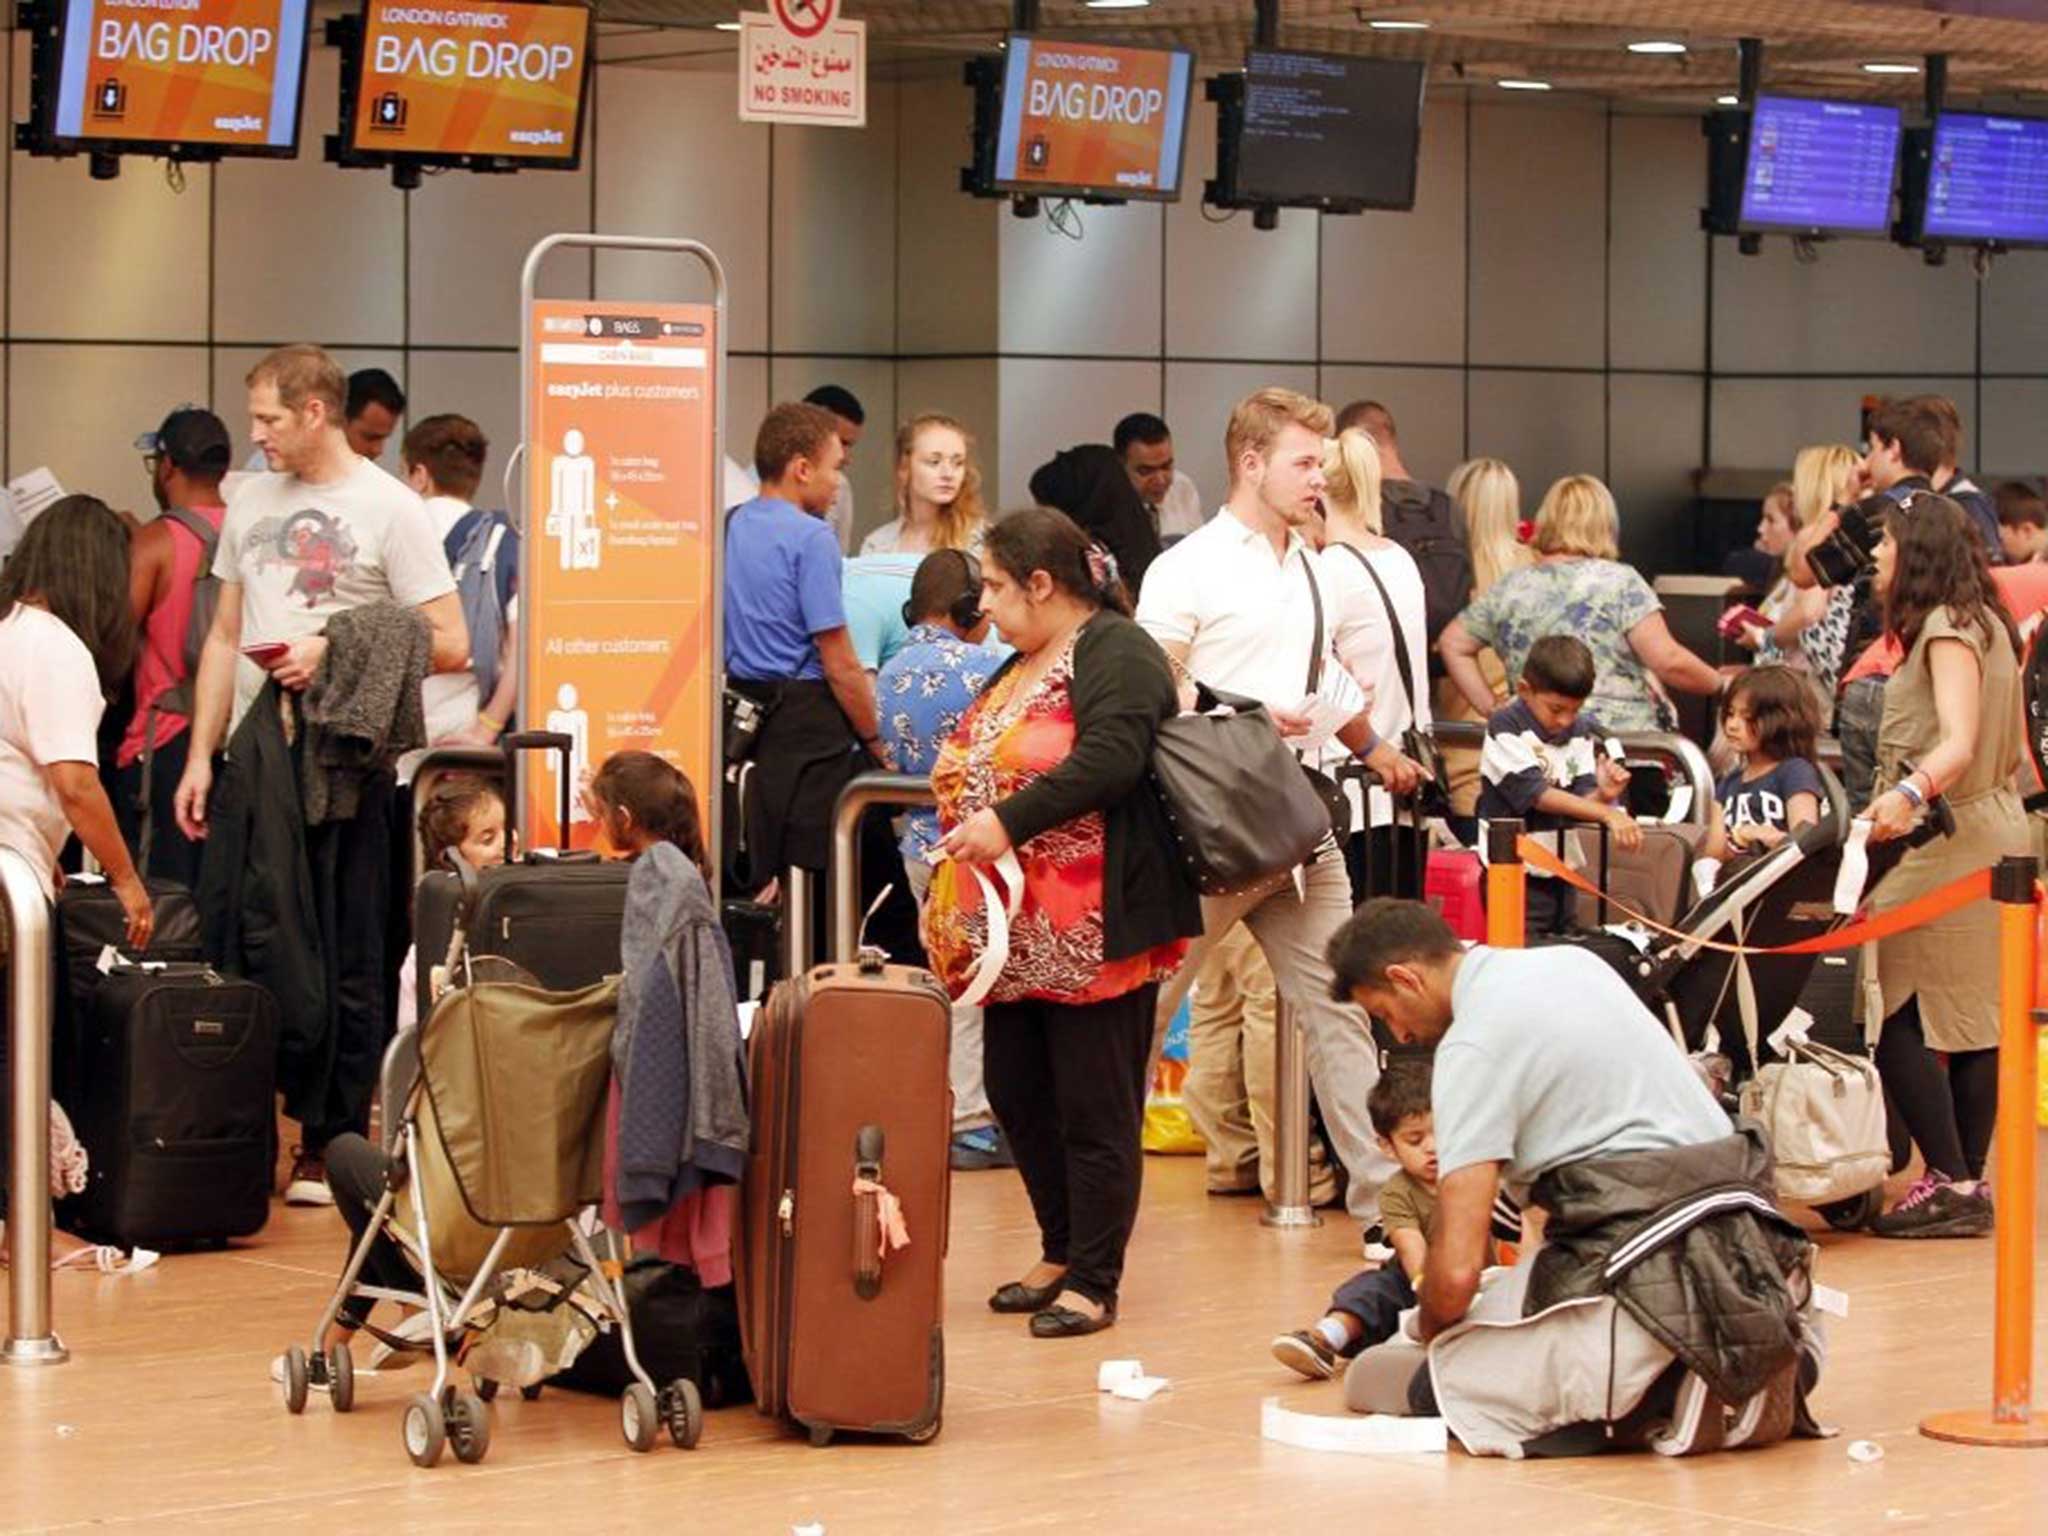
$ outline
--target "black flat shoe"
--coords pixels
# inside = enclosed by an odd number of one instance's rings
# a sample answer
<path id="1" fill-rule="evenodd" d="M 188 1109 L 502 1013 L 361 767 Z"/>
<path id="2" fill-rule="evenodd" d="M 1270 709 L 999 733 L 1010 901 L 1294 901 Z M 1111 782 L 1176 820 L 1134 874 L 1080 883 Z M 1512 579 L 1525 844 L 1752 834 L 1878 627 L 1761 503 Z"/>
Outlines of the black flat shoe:
<path id="1" fill-rule="evenodd" d="M 1001 1314 L 1026 1314 L 1037 1313 L 1048 1307 L 1063 1290 L 1063 1280 L 1055 1280 L 1046 1286 L 1034 1288 L 1019 1282 L 1006 1283 L 988 1298 L 988 1305 L 992 1311 Z"/>
<path id="2" fill-rule="evenodd" d="M 1084 1336 L 1105 1330 L 1114 1324 L 1116 1317 L 1114 1309 L 1106 1308 L 1098 1318 L 1068 1307 L 1050 1306 L 1038 1312 L 1031 1318 L 1030 1333 L 1035 1338 L 1048 1339 Z"/>

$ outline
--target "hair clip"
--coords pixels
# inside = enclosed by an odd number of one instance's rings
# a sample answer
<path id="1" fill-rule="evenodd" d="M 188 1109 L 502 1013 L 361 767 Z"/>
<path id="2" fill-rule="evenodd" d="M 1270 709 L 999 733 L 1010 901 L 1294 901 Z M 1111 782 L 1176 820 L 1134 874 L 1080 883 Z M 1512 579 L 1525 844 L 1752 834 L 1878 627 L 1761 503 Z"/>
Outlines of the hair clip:
<path id="1" fill-rule="evenodd" d="M 1107 590 L 1118 581 L 1118 568 L 1116 560 L 1112 553 L 1099 543 L 1090 543 L 1087 556 L 1091 579 L 1097 590 Z"/>

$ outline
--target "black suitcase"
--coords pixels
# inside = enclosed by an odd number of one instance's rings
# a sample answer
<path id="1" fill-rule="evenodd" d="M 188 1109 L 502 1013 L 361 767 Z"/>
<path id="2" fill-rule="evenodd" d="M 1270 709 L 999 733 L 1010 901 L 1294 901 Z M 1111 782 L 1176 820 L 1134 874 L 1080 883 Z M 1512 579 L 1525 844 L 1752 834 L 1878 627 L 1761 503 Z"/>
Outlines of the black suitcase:
<path id="1" fill-rule="evenodd" d="M 465 935 L 470 956 L 495 956 L 516 964 L 549 991 L 574 991 L 620 972 L 620 945 L 629 865 L 584 852 L 529 849 L 519 861 L 476 872 L 477 892 Z M 418 1018 L 424 1021 L 432 1011 L 434 971 L 444 964 L 464 901 L 457 875 L 437 870 L 421 878 L 414 899 Z M 569 770 L 571 743 L 566 735 L 527 731 L 506 737 L 507 783 L 516 782 L 509 759 L 524 750 L 552 751 L 562 756 L 562 828 L 570 826 Z"/>
<path id="2" fill-rule="evenodd" d="M 741 1002 L 764 1000 L 771 986 L 782 977 L 783 959 L 780 937 L 780 909 L 747 900 L 725 899 L 721 904 L 721 923 L 728 940 L 734 964 L 734 998 Z"/>
<path id="3" fill-rule="evenodd" d="M 166 1248 L 224 1241 L 257 1233 L 267 1220 L 275 1160 L 276 1005 L 267 990 L 255 984 L 223 977 L 204 965 L 118 966 L 98 984 L 84 1038 L 82 1068 L 94 1089 L 73 1122 L 90 1161 L 86 1190 L 66 1204 L 67 1224 L 88 1235 L 127 1246 Z"/>
<path id="4" fill-rule="evenodd" d="M 197 963 L 206 960 L 201 916 L 190 892 L 180 885 L 155 878 L 144 881 L 155 911 L 155 929 L 148 949 L 141 955 L 128 954 L 125 913 L 109 882 L 100 875 L 69 876 L 55 903 L 56 984 L 51 1076 L 53 1096 L 74 1115 L 83 1111 L 90 1079 L 82 1071 L 82 1044 L 90 1023 L 94 996 L 106 978 L 99 965 L 103 952 L 110 947 L 130 959 L 154 962 Z"/>

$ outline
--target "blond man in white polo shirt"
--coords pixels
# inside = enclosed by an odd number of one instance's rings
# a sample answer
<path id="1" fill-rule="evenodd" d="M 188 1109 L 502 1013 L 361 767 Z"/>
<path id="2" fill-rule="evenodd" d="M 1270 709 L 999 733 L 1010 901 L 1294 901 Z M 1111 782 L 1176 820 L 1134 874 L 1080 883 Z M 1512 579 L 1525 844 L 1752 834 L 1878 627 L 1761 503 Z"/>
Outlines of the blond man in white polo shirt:
<path id="1" fill-rule="evenodd" d="M 1301 531 L 1313 524 L 1324 487 L 1323 454 L 1333 417 L 1327 406 L 1290 390 L 1269 387 L 1236 405 L 1225 438 L 1232 490 L 1221 513 L 1165 552 L 1147 571 L 1136 618 L 1192 679 L 1265 703 L 1284 735 L 1302 735 L 1310 723 L 1300 715 L 1317 631 L 1317 596 L 1323 605 L 1322 645 L 1330 647 L 1334 614 Z M 1367 1226 L 1377 1221 L 1379 1189 L 1395 1166 L 1377 1148 L 1365 1101 L 1378 1076 L 1377 1054 L 1364 1017 L 1353 1005 L 1333 1001 L 1326 945 L 1351 912 L 1350 883 L 1334 837 L 1304 869 L 1305 900 L 1288 877 L 1235 897 L 1203 899 L 1206 932 L 1160 1000 L 1161 1018 L 1171 1018 L 1208 951 L 1242 920 L 1273 967 L 1278 992 L 1304 1025 L 1311 1077 L 1338 1154 L 1351 1174 L 1346 1207 Z M 1378 740 L 1363 709 L 1337 736 L 1402 794 L 1413 789 L 1419 771 L 1393 744 Z M 1233 1042 L 1192 1040 L 1188 1106 L 1199 1130 L 1229 1134 L 1223 1118 L 1233 1105 L 1205 1103 L 1199 1090 L 1204 1050 L 1228 1052 Z M 1271 1052 L 1274 1043 L 1247 1039 L 1244 1051 Z"/>

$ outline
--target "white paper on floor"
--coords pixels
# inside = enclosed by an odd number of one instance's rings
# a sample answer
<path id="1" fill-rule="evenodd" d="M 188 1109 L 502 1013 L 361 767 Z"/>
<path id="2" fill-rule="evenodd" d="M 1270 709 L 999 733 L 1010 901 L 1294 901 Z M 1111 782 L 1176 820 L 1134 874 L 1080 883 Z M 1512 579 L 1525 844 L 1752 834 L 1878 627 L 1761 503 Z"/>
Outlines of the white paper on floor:
<path id="1" fill-rule="evenodd" d="M 1098 1367 L 1097 1388 L 1099 1392 L 1114 1392 L 1120 1384 L 1142 1378 L 1144 1374 L 1141 1362 L 1135 1359 L 1125 1360 L 1109 1360 L 1101 1362 Z"/>
<path id="2" fill-rule="evenodd" d="M 1443 1454 L 1448 1450 L 1448 1433 L 1444 1419 L 1347 1414 L 1339 1416 L 1302 1413 L 1283 1408 L 1277 1398 L 1268 1398 L 1261 1405 L 1261 1431 L 1263 1438 L 1302 1449 L 1360 1455 L 1395 1454 Z"/>
<path id="3" fill-rule="evenodd" d="M 1812 1287 L 1813 1306 L 1820 1312 L 1845 1320 L 1849 1317 L 1849 1296 L 1844 1292 L 1816 1283 Z"/>
<path id="4" fill-rule="evenodd" d="M 1136 1377 L 1116 1383 L 1112 1389 L 1112 1395 L 1118 1398 L 1140 1402 L 1147 1401 L 1171 1385 L 1169 1378 L 1140 1375 Z"/>

